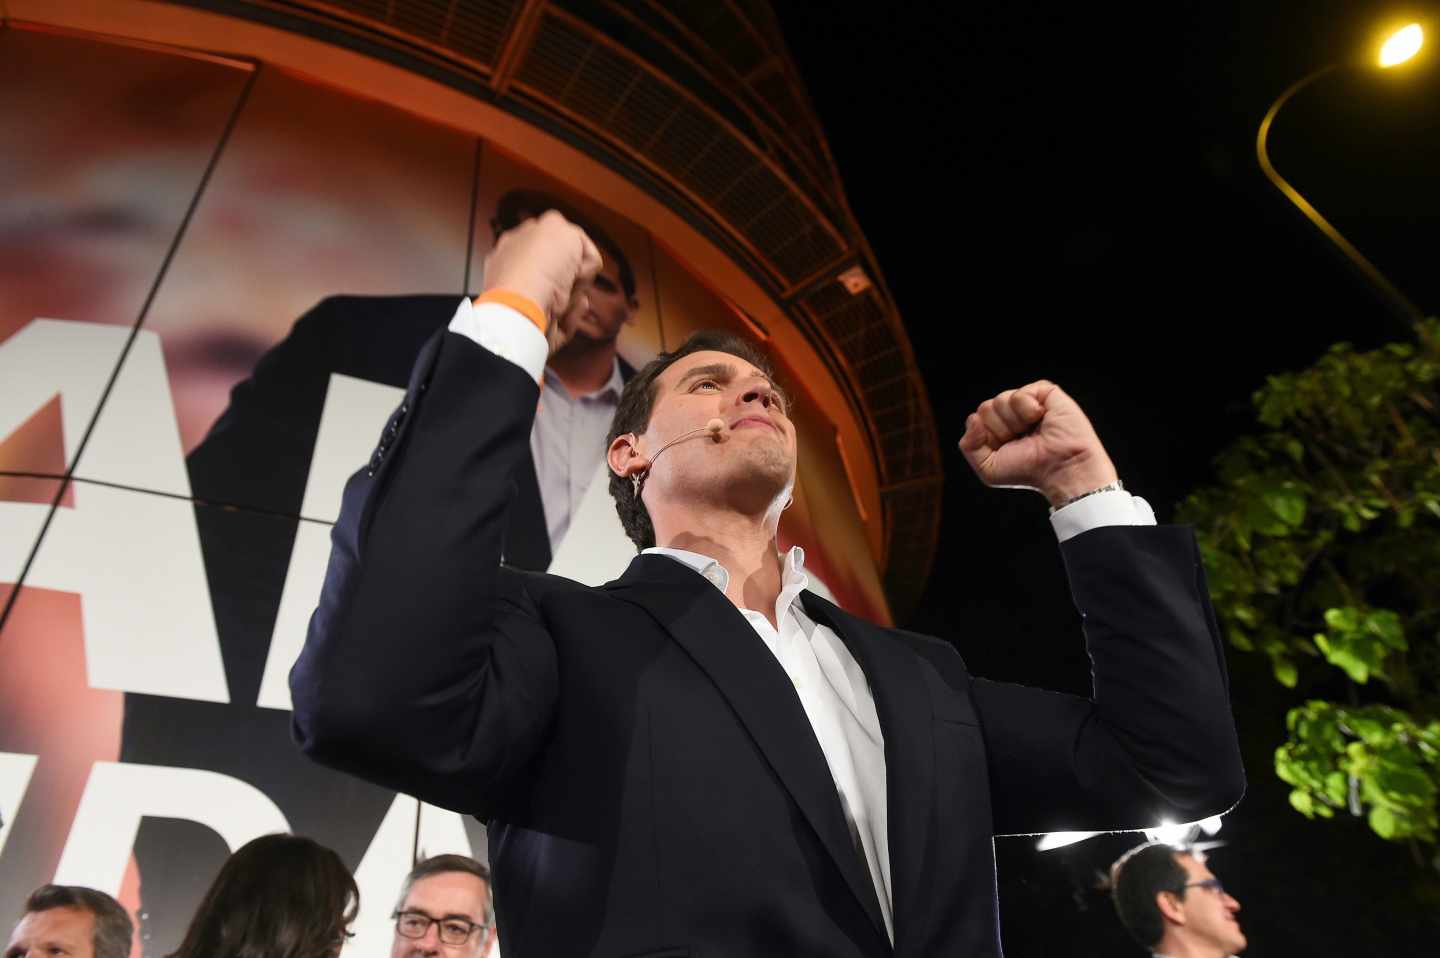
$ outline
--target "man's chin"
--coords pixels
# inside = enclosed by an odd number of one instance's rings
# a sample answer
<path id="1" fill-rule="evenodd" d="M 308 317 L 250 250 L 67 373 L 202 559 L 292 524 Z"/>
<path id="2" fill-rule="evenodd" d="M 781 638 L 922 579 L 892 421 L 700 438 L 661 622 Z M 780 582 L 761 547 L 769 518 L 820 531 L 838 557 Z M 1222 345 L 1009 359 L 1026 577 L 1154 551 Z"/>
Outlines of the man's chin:
<path id="1" fill-rule="evenodd" d="M 618 332 L 611 333 L 599 328 L 582 322 L 574 325 L 571 335 L 571 342 L 579 342 L 590 348 L 614 344 L 618 337 Z"/>

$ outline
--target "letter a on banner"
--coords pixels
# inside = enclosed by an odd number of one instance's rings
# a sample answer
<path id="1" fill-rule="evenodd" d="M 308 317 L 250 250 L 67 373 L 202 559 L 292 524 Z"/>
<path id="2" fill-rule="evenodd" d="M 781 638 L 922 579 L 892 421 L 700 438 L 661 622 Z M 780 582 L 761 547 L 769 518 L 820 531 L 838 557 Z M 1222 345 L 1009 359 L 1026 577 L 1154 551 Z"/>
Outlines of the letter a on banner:
<path id="1" fill-rule="evenodd" d="M 66 459 L 77 478 L 131 487 L 132 491 L 86 482 L 73 483 L 74 508 L 57 508 L 24 584 L 81 595 L 88 682 L 92 687 L 227 703 L 228 693 L 175 414 L 158 337 L 149 331 L 137 333 L 78 463 L 79 445 L 132 330 L 104 324 L 36 319 L 0 345 L 0 440 L 60 394 Z M 0 581 L 15 581 L 50 509 L 33 503 L 0 502 Z"/>
<path id="2" fill-rule="evenodd" d="M 259 707 L 291 710 L 287 676 L 303 645 L 309 619 L 319 600 L 329 556 L 331 526 L 338 517 L 345 481 L 369 459 L 374 443 L 405 393 L 402 389 L 340 374 L 331 374 L 307 479 L 301 513 L 306 521 L 299 523 L 257 701 Z"/>

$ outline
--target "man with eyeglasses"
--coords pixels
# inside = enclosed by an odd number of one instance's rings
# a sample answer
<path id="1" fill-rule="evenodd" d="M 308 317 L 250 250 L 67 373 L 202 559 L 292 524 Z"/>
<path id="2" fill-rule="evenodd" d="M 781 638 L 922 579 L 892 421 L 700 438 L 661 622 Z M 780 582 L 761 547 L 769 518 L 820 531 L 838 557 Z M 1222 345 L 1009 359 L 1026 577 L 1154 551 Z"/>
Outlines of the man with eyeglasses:
<path id="1" fill-rule="evenodd" d="M 1161 841 L 1137 846 L 1118 859 L 1111 869 L 1111 885 L 1118 915 L 1129 933 L 1157 958 L 1226 958 L 1243 951 L 1247 942 L 1235 916 L 1241 904 L 1227 892 L 1206 865 L 1203 853 L 1174 847 Z"/>
<path id="2" fill-rule="evenodd" d="M 488 869 L 478 861 L 462 855 L 439 855 L 420 861 L 408 875 L 393 916 L 397 924 L 390 958 L 478 958 L 487 954 L 494 940 L 494 922 Z"/>

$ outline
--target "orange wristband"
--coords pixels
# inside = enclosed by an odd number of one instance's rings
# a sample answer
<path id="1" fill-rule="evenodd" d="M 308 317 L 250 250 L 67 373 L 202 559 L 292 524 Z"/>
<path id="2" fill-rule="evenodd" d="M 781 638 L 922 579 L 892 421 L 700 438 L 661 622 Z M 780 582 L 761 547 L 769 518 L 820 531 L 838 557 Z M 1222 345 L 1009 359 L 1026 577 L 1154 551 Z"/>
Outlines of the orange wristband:
<path id="1" fill-rule="evenodd" d="M 532 300 L 520 294 L 502 289 L 493 289 L 483 293 L 474 300 L 475 304 L 491 302 L 506 306 L 519 312 L 532 322 L 543 335 L 547 334 L 548 323 L 543 310 Z"/>

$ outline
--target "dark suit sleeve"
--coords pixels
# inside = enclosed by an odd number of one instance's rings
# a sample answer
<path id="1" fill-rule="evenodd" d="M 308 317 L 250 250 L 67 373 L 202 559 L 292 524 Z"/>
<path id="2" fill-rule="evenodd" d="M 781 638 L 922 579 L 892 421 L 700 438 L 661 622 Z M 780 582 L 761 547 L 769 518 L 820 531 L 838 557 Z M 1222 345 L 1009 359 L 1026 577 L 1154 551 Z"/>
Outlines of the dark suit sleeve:
<path id="1" fill-rule="evenodd" d="M 1186 527 L 1099 527 L 1062 544 L 1074 598 L 1081 615 L 1092 663 L 1093 695 L 1088 699 L 977 679 L 969 686 L 986 742 L 996 834 L 1020 834 L 1064 830 L 1094 831 L 1155 826 L 1164 819 L 1189 823 L 1226 811 L 1239 801 L 1246 785 L 1229 701 L 1227 672 L 1197 546 Z"/>
<path id="2" fill-rule="evenodd" d="M 528 448 L 538 389 L 525 372 L 462 336 L 444 331 L 425 345 L 403 402 L 390 421 L 371 463 L 347 482 L 322 595 L 291 677 L 295 737 L 303 751 L 318 761 L 442 806 L 486 817 L 507 798 L 546 734 L 556 695 L 556 655 L 526 583 L 532 577 L 502 569 L 499 562 L 512 474 Z"/>

